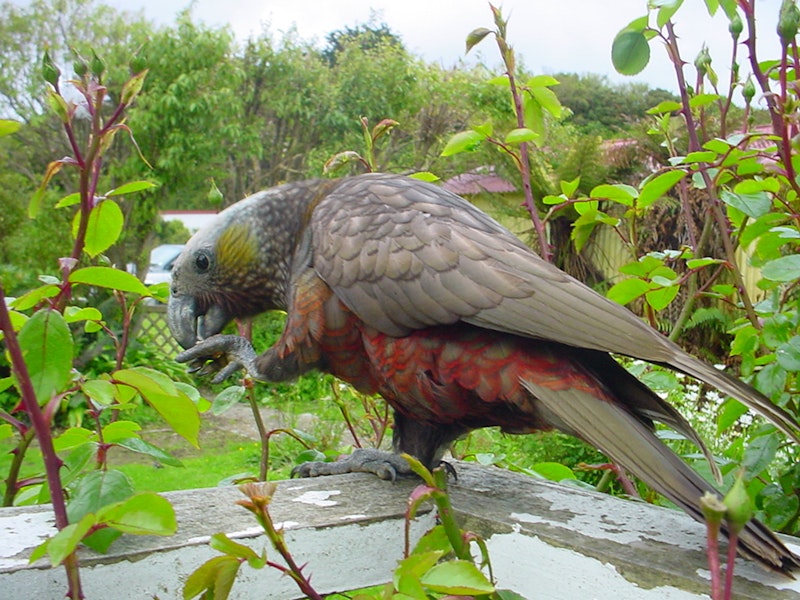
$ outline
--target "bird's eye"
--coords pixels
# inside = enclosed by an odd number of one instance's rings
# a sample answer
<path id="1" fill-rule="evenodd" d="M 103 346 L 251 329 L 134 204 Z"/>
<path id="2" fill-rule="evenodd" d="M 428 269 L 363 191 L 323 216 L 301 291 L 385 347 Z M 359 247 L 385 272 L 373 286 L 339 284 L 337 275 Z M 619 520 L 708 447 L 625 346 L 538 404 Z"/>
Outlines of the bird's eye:
<path id="1" fill-rule="evenodd" d="M 206 252 L 198 252 L 195 257 L 195 265 L 196 269 L 200 272 L 204 272 L 208 270 L 210 266 L 210 258 Z"/>

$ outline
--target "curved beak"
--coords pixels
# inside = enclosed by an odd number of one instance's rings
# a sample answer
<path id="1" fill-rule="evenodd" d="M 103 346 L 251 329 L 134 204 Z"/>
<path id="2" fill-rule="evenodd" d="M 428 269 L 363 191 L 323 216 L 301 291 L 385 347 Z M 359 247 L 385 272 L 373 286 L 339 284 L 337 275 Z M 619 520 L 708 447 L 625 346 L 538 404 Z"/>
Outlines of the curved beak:
<path id="1" fill-rule="evenodd" d="M 185 350 L 195 345 L 198 341 L 220 332 L 230 320 L 229 314 L 219 305 L 212 305 L 203 313 L 198 312 L 196 299 L 191 296 L 185 296 L 171 295 L 168 304 L 167 317 L 169 328 L 173 336 Z"/>
<path id="2" fill-rule="evenodd" d="M 196 311 L 196 300 L 192 297 L 171 295 L 169 299 L 167 311 L 167 319 L 169 328 L 173 336 L 184 349 L 192 348 L 198 340 L 197 325 L 198 315 Z"/>

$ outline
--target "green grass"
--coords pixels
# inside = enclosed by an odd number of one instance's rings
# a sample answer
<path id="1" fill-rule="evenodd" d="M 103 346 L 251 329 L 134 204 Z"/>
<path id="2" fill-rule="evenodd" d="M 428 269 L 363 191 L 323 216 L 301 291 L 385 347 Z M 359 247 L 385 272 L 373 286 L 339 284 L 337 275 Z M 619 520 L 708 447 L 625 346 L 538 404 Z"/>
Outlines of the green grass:
<path id="1" fill-rule="evenodd" d="M 224 448 L 211 448 L 198 450 L 195 456 L 184 457 L 180 459 L 184 466 L 180 467 L 161 465 L 156 462 L 143 457 L 141 462 L 128 462 L 116 465 L 112 454 L 109 466 L 124 473 L 133 481 L 136 491 L 161 492 L 196 488 L 214 487 L 233 475 L 258 474 L 259 443 L 254 442 L 232 444 Z"/>

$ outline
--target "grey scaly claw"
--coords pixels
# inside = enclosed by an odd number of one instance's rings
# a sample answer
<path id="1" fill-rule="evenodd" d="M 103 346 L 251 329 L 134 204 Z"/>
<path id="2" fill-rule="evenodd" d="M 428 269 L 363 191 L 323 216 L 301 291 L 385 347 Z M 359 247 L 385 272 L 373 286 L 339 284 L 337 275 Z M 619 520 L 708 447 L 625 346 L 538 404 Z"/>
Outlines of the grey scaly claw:
<path id="1" fill-rule="evenodd" d="M 189 371 L 202 375 L 216 374 L 212 381 L 217 384 L 241 369 L 246 370 L 251 376 L 258 377 L 255 363 L 257 355 L 249 341 L 241 336 L 231 335 L 215 335 L 200 341 L 192 347 L 182 352 L 175 357 L 176 362 L 189 363 Z"/>
<path id="2" fill-rule="evenodd" d="M 297 466 L 292 470 L 291 477 L 312 477 L 359 472 L 371 473 L 384 480 L 395 481 L 398 475 L 409 475 L 413 473 L 406 460 L 397 454 L 376 449 L 358 448 L 349 455 L 334 462 L 310 461 Z"/>

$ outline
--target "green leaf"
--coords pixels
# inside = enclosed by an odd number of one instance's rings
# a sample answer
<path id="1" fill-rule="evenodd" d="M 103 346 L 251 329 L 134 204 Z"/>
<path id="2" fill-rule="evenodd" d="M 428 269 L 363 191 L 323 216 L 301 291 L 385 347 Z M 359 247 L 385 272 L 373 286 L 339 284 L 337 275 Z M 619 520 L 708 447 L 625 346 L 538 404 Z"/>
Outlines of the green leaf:
<path id="1" fill-rule="evenodd" d="M 230 386 L 226 388 L 216 396 L 212 403 L 211 409 L 211 413 L 217 416 L 225 412 L 238 403 L 244 398 L 245 392 L 245 387 L 237 385 L 235 386 Z"/>
<path id="2" fill-rule="evenodd" d="M 763 368 L 757 372 L 754 383 L 754 387 L 768 397 L 774 397 L 785 390 L 787 379 L 787 368 L 779 362 L 773 362 L 763 366 Z M 795 359 L 800 360 L 800 355 Z M 800 367 L 800 361 L 796 364 Z"/>
<path id="3" fill-rule="evenodd" d="M 45 298 L 52 298 L 59 294 L 60 290 L 60 286 L 53 284 L 48 284 L 34 289 L 15 299 L 10 305 L 14 309 L 21 311 L 27 310 L 36 306 Z"/>
<path id="4" fill-rule="evenodd" d="M 543 204 L 548 205 L 556 205 L 564 203 L 568 200 L 564 195 L 554 196 L 556 195 L 545 195 L 541 200 Z"/>
<path id="5" fill-rule="evenodd" d="M 89 380 L 81 383 L 81 390 L 91 399 L 102 406 L 110 406 L 114 401 L 114 385 L 110 382 L 106 380 Z"/>
<path id="6" fill-rule="evenodd" d="M 440 558 L 446 554 L 446 550 L 433 550 L 419 553 L 414 553 L 399 562 L 398 566 L 395 570 L 393 576 L 393 582 L 396 588 L 401 592 L 400 579 L 403 577 L 409 577 L 417 581 L 423 575 L 436 565 Z"/>
<path id="7" fill-rule="evenodd" d="M 16 121 L 5 119 L 0 119 L 0 137 L 6 136 L 14 133 L 20 129 L 22 125 L 22 123 Z"/>
<path id="8" fill-rule="evenodd" d="M 608 298 L 619 304 L 624 305 L 641 296 L 650 290 L 650 285 L 644 280 L 636 278 L 631 278 L 619 282 L 613 286 L 607 293 Z"/>
<path id="9" fill-rule="evenodd" d="M 451 137 L 440 154 L 444 157 L 449 156 L 464 152 L 471 152 L 476 150 L 485 138 L 485 136 L 478 132 L 473 130 L 468 130 L 456 134 Z"/>
<path id="10" fill-rule="evenodd" d="M 643 208 L 648 207 L 660 198 L 670 190 L 682 179 L 687 175 L 684 171 L 676 170 L 672 170 L 661 174 L 647 181 L 642 188 L 638 198 L 637 205 Z"/>
<path id="11" fill-rule="evenodd" d="M 36 312 L 24 325 L 19 332 L 18 339 L 37 400 L 41 404 L 48 402 L 55 394 L 64 391 L 71 379 L 73 352 L 73 340 L 67 324 L 59 312 L 47 308 Z"/>
<path id="12" fill-rule="evenodd" d="M 79 269 L 70 274 L 69 279 L 70 283 L 79 283 L 117 290 L 124 292 L 129 292 L 145 296 L 150 296 L 148 289 L 141 281 L 131 274 L 116 268 L 95 266 Z"/>
<path id="13" fill-rule="evenodd" d="M 437 181 L 441 178 L 433 173 L 429 171 L 419 171 L 409 175 L 410 178 L 428 182 L 433 182 Z"/>
<path id="14" fill-rule="evenodd" d="M 672 302 L 680 291 L 680 286 L 676 285 L 673 285 L 668 287 L 663 287 L 646 293 L 645 298 L 648 304 L 656 311 L 662 310 Z"/>
<path id="15" fill-rule="evenodd" d="M 651 6 L 659 8 L 657 15 L 657 25 L 660 30 L 672 17 L 682 4 L 683 0 L 651 0 Z"/>
<path id="16" fill-rule="evenodd" d="M 590 198 L 606 198 L 629 207 L 633 205 L 634 199 L 639 193 L 629 186 L 620 184 L 610 185 L 612 184 L 601 184 L 592 189 L 590 193 Z"/>
<path id="17" fill-rule="evenodd" d="M 251 567 L 256 569 L 261 568 L 266 564 L 265 559 L 248 546 L 241 544 L 230 539 L 223 532 L 212 535 L 209 543 L 210 547 L 223 554 L 246 560 Z"/>
<path id="18" fill-rule="evenodd" d="M 56 451 L 59 452 L 72 449 L 91 441 L 97 438 L 95 432 L 81 427 L 73 427 L 64 431 L 53 439 L 53 445 Z"/>
<path id="19" fill-rule="evenodd" d="M 547 87 L 531 87 L 531 93 L 542 108 L 548 111 L 551 115 L 557 119 L 561 118 L 563 112 L 563 108 L 555 93 Z"/>
<path id="20" fill-rule="evenodd" d="M 452 551 L 452 546 L 446 531 L 442 524 L 438 524 L 423 535 L 419 540 L 413 550 L 413 554 L 422 554 L 430 552 L 438 552 L 447 553 Z"/>
<path id="21" fill-rule="evenodd" d="M 647 114 L 658 114 L 671 113 L 682 109 L 682 104 L 679 102 L 671 100 L 664 100 L 654 107 L 647 110 Z"/>
<path id="22" fill-rule="evenodd" d="M 122 212 L 117 203 L 109 200 L 104 200 L 95 205 L 89 216 L 85 239 L 84 249 L 91 257 L 95 257 L 106 250 L 117 241 L 123 229 L 124 219 Z M 80 213 L 76 213 L 73 225 L 73 236 L 77 235 Z"/>
<path id="23" fill-rule="evenodd" d="M 29 218 L 36 219 L 41 211 L 41 207 L 47 188 L 49 182 L 61 169 L 66 164 L 64 160 L 58 160 L 49 163 L 42 181 L 29 202 L 28 211 Z"/>
<path id="24" fill-rule="evenodd" d="M 573 206 L 576 211 L 579 215 L 583 215 L 591 211 L 595 214 L 600 214 L 599 207 L 599 201 L 595 200 L 587 200 L 585 201 L 579 201 L 574 203 Z"/>
<path id="25" fill-rule="evenodd" d="M 559 85 L 560 82 L 552 76 L 548 75 L 537 75 L 527 80 L 526 86 L 530 88 L 539 87 L 548 87 L 556 85 Z"/>
<path id="26" fill-rule="evenodd" d="M 545 134 L 545 126 L 544 115 L 542 106 L 534 97 L 529 94 L 523 95 L 523 106 L 524 122 L 528 128 L 530 128 L 541 136 Z"/>
<path id="27" fill-rule="evenodd" d="M 87 307 L 81 308 L 73 306 L 70 306 L 65 309 L 64 313 L 65 321 L 68 323 L 73 323 L 86 320 L 102 321 L 103 317 L 101 312 L 97 309 L 93 307 Z"/>
<path id="28" fill-rule="evenodd" d="M 469 33 L 466 39 L 466 53 L 468 53 L 473 47 L 479 43 L 488 35 L 492 33 L 492 31 L 486 28 L 477 28 Z"/>
<path id="29" fill-rule="evenodd" d="M 487 82 L 488 84 L 493 85 L 504 87 L 510 87 L 510 81 L 506 75 L 501 75 L 490 78 Z"/>
<path id="30" fill-rule="evenodd" d="M 104 507 L 110 504 L 122 501 L 130 497 L 134 492 L 133 485 L 126 475 L 119 471 L 113 470 L 106 471 L 92 471 L 82 476 L 73 487 L 70 500 L 67 507 L 68 516 L 71 523 L 78 520 L 89 514 L 96 513 Z"/>
<path id="31" fill-rule="evenodd" d="M 794 336 L 787 342 L 778 347 L 775 352 L 778 364 L 787 371 L 792 372 L 800 372 L 800 336 Z"/>
<path id="32" fill-rule="evenodd" d="M 640 378 L 647 386 L 656 391 L 663 391 L 665 392 L 677 389 L 681 386 L 675 374 L 671 371 L 656 369 L 646 371 Z"/>
<path id="33" fill-rule="evenodd" d="M 573 196 L 580 184 L 580 177 L 578 177 L 568 182 L 561 180 L 560 183 L 560 187 L 562 192 L 567 199 Z"/>
<path id="34" fill-rule="evenodd" d="M 174 383 L 164 375 L 151 369 L 138 367 L 134 368 L 116 371 L 113 376 L 118 382 L 123 383 L 137 390 L 141 395 L 165 420 L 173 429 L 178 434 L 197 447 L 200 422 L 199 414 L 195 405 L 187 395 L 175 387 Z"/>
<path id="35" fill-rule="evenodd" d="M 502 600 L 528 600 L 516 592 L 512 590 L 500 589 L 501 590 L 496 590 L 495 595 L 497 599 Z"/>
<path id="36" fill-rule="evenodd" d="M 800 499 L 794 494 L 788 495 L 778 488 L 777 493 L 766 498 L 763 502 L 763 510 L 765 514 L 764 523 L 772 529 L 779 531 L 787 527 L 792 520 L 796 518 L 797 514 L 800 509 Z"/>
<path id="37" fill-rule="evenodd" d="M 80 193 L 76 192 L 66 196 L 61 199 L 56 203 L 55 208 L 61 208 L 75 205 L 80 203 L 81 198 Z"/>
<path id="38" fill-rule="evenodd" d="M 746 215 L 755 219 L 769 212 L 771 207 L 771 200 L 766 192 L 759 192 L 751 194 L 740 194 L 726 190 L 722 190 L 720 194 L 720 199 L 726 204 L 740 211 Z"/>
<path id="39" fill-rule="evenodd" d="M 494 587 L 486 577 L 472 562 L 461 560 L 443 562 L 435 566 L 422 576 L 421 582 L 425 587 L 434 592 L 455 595 L 475 595 L 490 594 L 494 592 Z"/>
<path id="40" fill-rule="evenodd" d="M 704 258 L 691 259 L 687 260 L 686 263 L 687 267 L 691 269 L 696 269 L 704 267 L 713 264 L 720 264 L 725 262 L 721 259 L 716 259 L 708 257 L 702 257 Z"/>
<path id="41" fill-rule="evenodd" d="M 177 529 L 177 523 L 174 510 L 169 501 L 155 493 L 141 493 L 113 505 L 105 507 L 97 513 L 98 521 L 125 533 L 141 535 L 149 535 L 168 536 L 174 534 Z"/>
<path id="42" fill-rule="evenodd" d="M 113 444 L 121 440 L 132 437 L 138 437 L 139 433 L 142 429 L 141 425 L 133 421 L 119 420 L 110 423 L 102 428 L 102 436 L 105 443 Z"/>
<path id="43" fill-rule="evenodd" d="M 690 108 L 694 109 L 709 105 L 721 99 L 721 96 L 717 94 L 699 94 L 689 99 L 689 104 Z"/>
<path id="44" fill-rule="evenodd" d="M 156 389 L 168 395 L 177 395 L 178 391 L 173 381 L 162 372 L 146 367 L 132 367 L 134 368 L 121 370 L 114 372 L 114 378 L 134 386 L 138 388 L 140 393 L 144 390 Z"/>
<path id="45" fill-rule="evenodd" d="M 74 551 L 75 551 L 88 532 L 96 525 L 95 515 L 89 514 L 76 523 L 72 523 L 63 528 L 50 539 L 47 543 L 47 552 L 53 566 L 58 566 Z"/>
<path id="46" fill-rule="evenodd" d="M 534 472 L 548 480 L 558 482 L 567 479 L 577 479 L 577 478 L 573 471 L 568 467 L 559 463 L 553 462 L 542 462 L 533 465 L 531 468 Z"/>
<path id="47" fill-rule="evenodd" d="M 175 467 L 184 467 L 183 463 L 178 459 L 169 454 L 160 448 L 139 437 L 130 437 L 126 438 L 117 439 L 114 443 L 118 446 L 137 453 L 148 456 L 165 465 Z"/>
<path id="48" fill-rule="evenodd" d="M 144 180 L 130 182 L 119 187 L 111 190 L 106 193 L 107 197 L 119 196 L 157 187 L 155 183 Z"/>
<path id="49" fill-rule="evenodd" d="M 518 128 L 510 131 L 506 136 L 504 141 L 508 144 L 519 144 L 523 142 L 527 142 L 532 141 L 539 137 L 540 135 L 531 130 L 526 128 Z"/>
<path id="50" fill-rule="evenodd" d="M 702 162 L 712 162 L 717 159 L 718 155 L 714 152 L 705 150 L 706 151 L 697 151 L 689 153 L 685 158 L 684 156 L 683 164 L 688 164 Z"/>
<path id="51" fill-rule="evenodd" d="M 218 556 L 207 561 L 187 577 L 183 590 L 183 600 L 191 600 L 207 591 L 211 594 L 202 596 L 204 600 L 227 600 L 238 570 L 242 563 L 237 558 L 226 556 Z"/>
<path id="52" fill-rule="evenodd" d="M 641 72 L 647 65 L 650 59 L 650 48 L 646 37 L 643 32 L 626 29 L 617 34 L 612 45 L 612 62 L 618 73 L 625 75 L 635 75 Z"/>
<path id="53" fill-rule="evenodd" d="M 742 466 L 745 470 L 745 478 L 751 479 L 757 476 L 767 468 L 774 458 L 779 445 L 779 435 L 773 432 L 772 434 L 764 435 L 757 437 L 750 442 L 745 450 L 742 462 Z"/>
<path id="54" fill-rule="evenodd" d="M 766 263 L 762 268 L 762 276 L 770 281 L 791 282 L 800 278 L 800 255 L 795 254 L 778 258 Z"/>
<path id="55" fill-rule="evenodd" d="M 717 433 L 720 434 L 726 431 L 742 416 L 748 413 L 748 407 L 740 402 L 732 398 L 725 401 L 721 408 L 717 417 Z"/>

